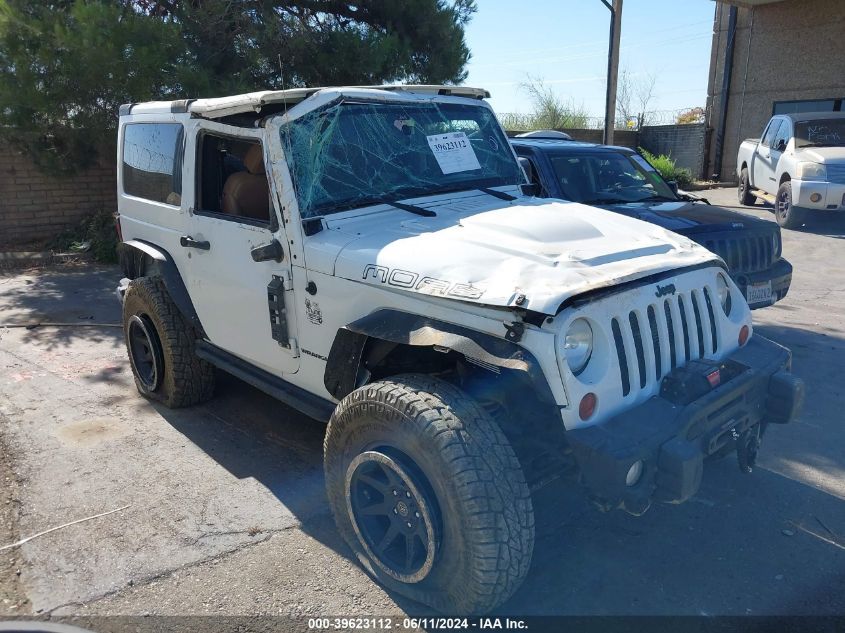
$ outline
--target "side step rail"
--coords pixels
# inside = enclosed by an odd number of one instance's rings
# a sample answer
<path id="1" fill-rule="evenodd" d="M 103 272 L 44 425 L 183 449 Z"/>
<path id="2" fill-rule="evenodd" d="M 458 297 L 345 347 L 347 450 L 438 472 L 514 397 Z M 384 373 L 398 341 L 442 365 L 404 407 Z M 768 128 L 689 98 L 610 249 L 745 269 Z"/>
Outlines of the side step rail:
<path id="1" fill-rule="evenodd" d="M 195 345 L 195 352 L 198 357 L 233 375 L 277 399 L 287 405 L 314 419 L 327 423 L 336 406 L 333 402 L 314 395 L 229 353 L 222 349 L 206 341 L 199 340 Z"/>
<path id="2" fill-rule="evenodd" d="M 776 202 L 776 196 L 765 192 L 761 190 L 757 189 L 751 189 L 750 192 L 751 194 L 760 199 L 765 201 L 774 206 Z"/>

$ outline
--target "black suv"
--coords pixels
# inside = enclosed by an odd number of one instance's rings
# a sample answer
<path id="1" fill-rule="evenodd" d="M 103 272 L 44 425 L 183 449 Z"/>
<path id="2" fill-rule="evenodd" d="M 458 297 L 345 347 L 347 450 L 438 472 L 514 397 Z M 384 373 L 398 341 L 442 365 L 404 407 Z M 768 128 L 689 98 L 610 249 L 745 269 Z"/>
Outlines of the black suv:
<path id="1" fill-rule="evenodd" d="M 792 265 L 782 257 L 781 231 L 776 223 L 759 219 L 710 204 L 705 200 L 677 192 L 676 184 L 667 181 L 641 156 L 632 149 L 573 141 L 562 137 L 534 133 L 533 136 L 510 138 L 511 142 L 530 181 L 539 187 L 540 195 L 591 205 L 653 223 L 689 238 L 722 257 L 735 281 L 752 309 L 765 307 L 785 298 L 791 282 Z"/>

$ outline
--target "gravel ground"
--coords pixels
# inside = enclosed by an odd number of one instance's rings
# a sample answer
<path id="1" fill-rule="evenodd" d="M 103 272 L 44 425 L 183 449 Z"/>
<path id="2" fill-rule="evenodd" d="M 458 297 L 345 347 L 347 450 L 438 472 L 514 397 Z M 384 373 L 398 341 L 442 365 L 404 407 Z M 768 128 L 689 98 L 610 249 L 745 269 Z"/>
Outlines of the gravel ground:
<path id="1" fill-rule="evenodd" d="M 11 453 L 4 444 L 2 434 L 0 434 L 0 480 L 2 487 L 0 494 L 0 547 L 16 542 L 20 537 L 18 528 L 19 486 L 11 461 Z M 20 571 L 23 561 L 18 548 L 0 550 L 0 613 L 15 614 L 29 614 L 28 600 L 19 582 Z"/>

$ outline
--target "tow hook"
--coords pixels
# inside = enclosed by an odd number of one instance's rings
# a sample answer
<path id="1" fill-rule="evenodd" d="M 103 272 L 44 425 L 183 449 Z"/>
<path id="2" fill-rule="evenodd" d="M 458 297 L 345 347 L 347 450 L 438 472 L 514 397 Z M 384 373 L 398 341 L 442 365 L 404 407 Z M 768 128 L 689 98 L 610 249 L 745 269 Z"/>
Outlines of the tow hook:
<path id="1" fill-rule="evenodd" d="M 740 434 L 736 440 L 737 444 L 737 458 L 740 471 L 746 473 L 751 473 L 756 463 L 756 459 L 761 445 L 762 435 L 762 431 L 761 424 L 759 423 Z"/>

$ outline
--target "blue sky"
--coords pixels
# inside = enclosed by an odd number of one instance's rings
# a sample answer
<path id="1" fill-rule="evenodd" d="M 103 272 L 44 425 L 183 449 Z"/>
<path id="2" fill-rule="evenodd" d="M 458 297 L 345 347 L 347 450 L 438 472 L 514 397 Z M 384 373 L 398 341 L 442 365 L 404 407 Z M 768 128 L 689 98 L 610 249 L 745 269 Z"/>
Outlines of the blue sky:
<path id="1" fill-rule="evenodd" d="M 472 55 L 466 85 L 488 88 L 492 95 L 491 104 L 497 112 L 529 112 L 532 106 L 521 85 L 529 74 L 539 77 L 563 99 L 584 106 L 592 116 L 603 116 L 610 12 L 599 0 L 478 0 L 478 10 L 467 28 L 466 37 Z M 620 70 L 626 67 L 635 81 L 651 72 L 656 78 L 652 110 L 672 110 L 705 105 L 715 2 L 711 0 L 623 0 Z"/>

